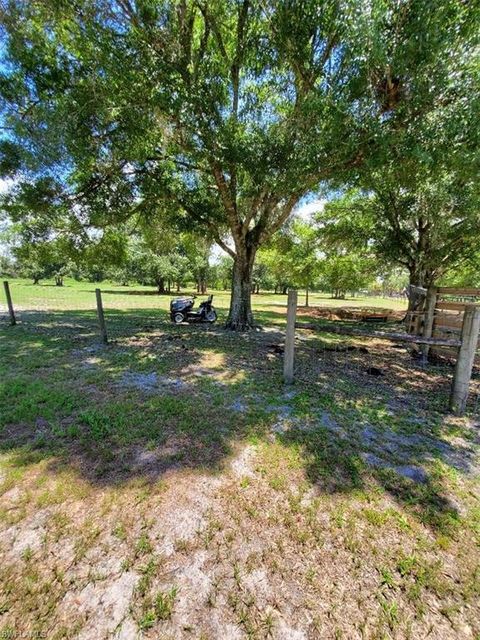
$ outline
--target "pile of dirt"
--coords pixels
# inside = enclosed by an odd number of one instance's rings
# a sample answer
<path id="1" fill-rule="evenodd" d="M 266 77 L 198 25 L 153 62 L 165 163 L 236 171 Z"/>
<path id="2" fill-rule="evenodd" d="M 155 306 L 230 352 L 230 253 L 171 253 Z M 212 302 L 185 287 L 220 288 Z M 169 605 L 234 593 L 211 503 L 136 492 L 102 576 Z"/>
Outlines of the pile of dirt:
<path id="1" fill-rule="evenodd" d="M 299 316 L 306 316 L 314 318 L 322 318 L 335 321 L 342 320 L 352 320 L 364 322 L 372 321 L 381 322 L 394 322 L 402 320 L 405 314 L 403 310 L 397 310 L 378 308 L 352 307 L 300 307 L 297 312 Z"/>

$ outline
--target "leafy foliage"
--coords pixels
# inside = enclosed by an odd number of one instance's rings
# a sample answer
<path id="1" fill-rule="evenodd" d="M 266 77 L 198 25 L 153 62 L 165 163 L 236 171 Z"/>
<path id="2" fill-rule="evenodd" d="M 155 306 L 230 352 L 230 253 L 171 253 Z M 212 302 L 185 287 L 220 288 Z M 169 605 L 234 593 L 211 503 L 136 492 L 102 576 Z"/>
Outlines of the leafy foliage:
<path id="1" fill-rule="evenodd" d="M 339 246 L 351 250 L 368 252 L 375 255 L 380 264 L 396 265 L 408 271 L 411 285 L 427 286 L 437 279 L 469 262 L 477 254 L 478 234 L 480 227 L 480 214 L 478 208 L 479 193 L 478 181 L 474 178 L 472 165 L 470 178 L 460 173 L 461 167 L 449 172 L 437 170 L 401 182 L 396 171 L 385 172 L 377 177 L 375 184 L 371 189 L 348 194 L 329 204 L 317 219 L 321 227 L 321 235 L 326 246 Z"/>
<path id="2" fill-rule="evenodd" d="M 8 137 L 2 148 L 2 168 L 20 180 L 9 206 L 15 216 L 33 209 L 45 220 L 68 221 L 71 230 L 81 234 L 87 226 L 122 225 L 131 215 L 142 215 L 154 228 L 159 217 L 172 216 L 178 224 L 205 229 L 234 259 L 233 295 L 229 326 L 241 329 L 253 324 L 250 305 L 251 274 L 256 251 L 282 226 L 299 200 L 326 179 L 338 185 L 356 174 L 377 169 L 393 154 L 419 164 L 432 162 L 425 141 L 433 131 L 443 147 L 456 150 L 464 125 L 465 107 L 475 87 L 478 6 L 474 3 L 440 0 L 432 12 L 430 3 L 361 3 L 351 0 L 257 2 L 249 0 L 126 2 L 122 0 L 81 0 L 75 4 L 51 2 L 35 3 L 11 1 L 4 15 L 6 44 L 0 88 Z M 225 241 L 225 233 L 232 235 L 233 249 Z"/>
<path id="3" fill-rule="evenodd" d="M 374 265 L 369 257 L 361 257 L 353 254 L 345 255 L 337 255 L 333 254 L 323 261 L 321 275 L 321 286 L 323 290 L 331 291 L 335 298 L 344 298 L 347 292 L 354 293 L 363 288 L 365 288 L 372 282 L 374 274 Z"/>

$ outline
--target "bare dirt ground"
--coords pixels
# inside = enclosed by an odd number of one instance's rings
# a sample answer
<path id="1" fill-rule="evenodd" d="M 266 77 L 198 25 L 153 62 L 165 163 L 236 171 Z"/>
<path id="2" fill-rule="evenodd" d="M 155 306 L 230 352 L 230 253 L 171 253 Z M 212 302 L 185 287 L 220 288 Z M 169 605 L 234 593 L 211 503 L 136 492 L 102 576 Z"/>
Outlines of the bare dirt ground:
<path id="1" fill-rule="evenodd" d="M 382 319 L 387 322 L 400 322 L 405 315 L 405 311 L 386 308 L 375 307 L 370 308 L 363 306 L 347 306 L 340 307 L 300 307 L 297 312 L 300 317 L 305 316 L 312 318 L 321 318 L 329 320 L 378 320 Z"/>

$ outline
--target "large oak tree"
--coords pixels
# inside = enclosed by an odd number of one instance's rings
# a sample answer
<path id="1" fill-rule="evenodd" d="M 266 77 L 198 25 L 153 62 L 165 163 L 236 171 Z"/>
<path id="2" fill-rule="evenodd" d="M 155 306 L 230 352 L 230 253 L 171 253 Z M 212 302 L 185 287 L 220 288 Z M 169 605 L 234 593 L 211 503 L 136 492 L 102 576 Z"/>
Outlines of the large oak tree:
<path id="1" fill-rule="evenodd" d="M 476 156 L 471 154 L 468 170 L 460 164 L 455 169 L 436 166 L 432 169 L 408 174 L 408 181 L 403 174 L 401 162 L 392 166 L 385 166 L 381 174 L 370 175 L 369 188 L 348 193 L 330 202 L 322 213 L 317 214 L 318 233 L 325 247 L 339 248 L 345 251 L 361 252 L 375 256 L 379 264 L 399 266 L 408 272 L 410 285 L 428 287 L 444 276 L 472 262 L 477 254 L 480 231 L 480 188 L 477 177 L 480 170 L 480 154 L 477 150 Z"/>
<path id="2" fill-rule="evenodd" d="M 234 259 L 231 307 L 227 324 L 236 330 L 253 326 L 250 298 L 252 269 L 257 249 L 281 227 L 301 198 L 324 181 L 342 182 L 350 173 L 382 161 L 394 147 L 406 154 L 417 153 L 422 141 L 417 134 L 426 120 L 464 98 L 476 4 L 447 0 L 435 2 L 399 0 L 363 2 L 356 0 L 61 0 L 13 0 L 5 4 L 2 20 L 7 38 L 0 89 L 3 98 L 5 128 L 4 163 L 24 181 L 52 177 L 56 186 L 50 205 L 73 217 L 76 224 L 98 226 L 121 223 L 131 215 L 141 215 L 154 226 L 161 215 L 180 217 L 189 225 L 204 228 Z"/>

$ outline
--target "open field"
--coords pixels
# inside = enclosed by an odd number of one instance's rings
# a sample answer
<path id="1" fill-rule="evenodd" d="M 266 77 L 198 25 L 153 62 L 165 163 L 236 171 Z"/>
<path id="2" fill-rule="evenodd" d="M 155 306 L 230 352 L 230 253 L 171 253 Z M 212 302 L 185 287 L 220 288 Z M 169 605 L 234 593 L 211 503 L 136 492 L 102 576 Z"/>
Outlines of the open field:
<path id="1" fill-rule="evenodd" d="M 223 330 L 221 326 L 171 326 L 166 312 L 170 297 L 151 294 L 144 288 L 101 284 L 109 331 L 114 340 L 108 347 L 99 343 L 94 310 L 94 284 L 79 282 L 64 288 L 13 282 L 12 293 L 21 321 L 17 327 L 0 328 L 0 636 L 38 633 L 47 638 L 284 639 L 480 638 L 480 499 L 479 428 L 473 403 L 466 418 L 455 418 L 445 413 L 451 373 L 449 366 L 423 366 L 403 348 L 380 340 L 344 338 L 300 330 L 297 343 L 297 383 L 288 389 L 282 383 L 282 343 L 286 296 L 254 295 L 254 306 L 264 330 L 239 336 Z M 403 308 L 404 301 L 376 299 L 337 301 L 313 293 L 310 304 Z M 223 318 L 228 306 L 228 294 L 220 293 L 213 299 Z"/>
<path id="2" fill-rule="evenodd" d="M 64 287 L 58 287 L 50 280 L 34 286 L 30 280 L 14 279 L 9 282 L 15 307 L 21 310 L 39 311 L 50 310 L 95 310 L 95 288 L 101 288 L 105 308 L 126 311 L 148 309 L 156 309 L 168 311 L 170 299 L 175 296 L 194 293 L 191 289 L 177 294 L 173 289 L 171 294 L 158 295 L 154 288 L 139 285 L 123 286 L 105 282 L 100 283 L 78 282 L 66 279 Z M 323 293 L 310 293 L 310 305 L 324 307 L 368 307 L 401 310 L 406 308 L 406 299 L 371 297 L 359 297 L 336 300 Z M 260 292 L 252 297 L 255 310 L 260 313 L 259 319 L 267 318 L 272 321 L 284 322 L 287 295 Z M 230 293 L 226 291 L 214 291 L 214 303 L 223 318 L 228 310 Z M 3 288 L 0 294 L 0 309 L 6 309 Z M 304 304 L 305 297 L 303 292 L 299 292 L 299 305 Z M 281 317 L 277 318 L 275 312 L 280 313 Z"/>

